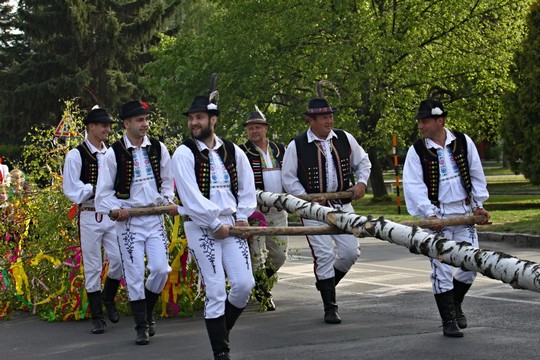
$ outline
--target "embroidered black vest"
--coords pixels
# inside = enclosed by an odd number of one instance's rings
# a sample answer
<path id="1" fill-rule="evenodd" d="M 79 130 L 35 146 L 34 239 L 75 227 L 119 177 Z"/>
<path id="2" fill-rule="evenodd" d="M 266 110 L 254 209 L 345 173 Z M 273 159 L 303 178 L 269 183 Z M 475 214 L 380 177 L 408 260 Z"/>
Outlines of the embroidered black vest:
<path id="1" fill-rule="evenodd" d="M 436 149 L 432 148 L 428 149 L 425 145 L 425 139 L 421 138 L 416 140 L 413 146 L 420 159 L 422 166 L 424 182 L 428 189 L 428 197 L 432 204 L 438 204 L 439 184 L 440 177 L 439 170 L 439 161 L 437 156 Z M 468 152 L 466 139 L 463 133 L 456 131 L 452 131 L 456 139 L 449 144 L 452 153 L 459 170 L 465 189 L 470 198 L 472 190 L 472 184 L 469 171 L 469 166 L 467 158 Z"/>
<path id="2" fill-rule="evenodd" d="M 114 187 L 116 197 L 120 199 L 128 199 L 130 196 L 130 189 L 133 178 L 134 168 L 132 152 L 132 148 L 128 149 L 126 147 L 123 138 L 116 142 L 111 146 L 113 149 L 115 154 L 117 166 L 117 172 Z M 161 191 L 162 180 L 160 174 L 161 146 L 158 140 L 151 138 L 149 138 L 151 145 L 147 147 L 147 151 L 153 172 L 158 193 Z"/>
<path id="3" fill-rule="evenodd" d="M 261 157 L 262 156 L 259 152 L 254 144 L 250 140 L 244 144 L 240 145 L 240 147 L 246 154 L 248 158 L 254 174 L 255 184 L 256 189 L 264 191 L 263 172 Z M 283 164 L 283 159 L 285 148 L 283 144 L 279 144 L 269 141 L 269 148 L 272 152 L 273 156 L 279 163 L 280 169 Z"/>
<path id="4" fill-rule="evenodd" d="M 326 160 L 324 151 L 317 141 L 310 142 L 309 144 L 306 131 L 294 139 L 295 141 L 298 159 L 298 166 L 297 175 L 300 182 L 308 193 L 321 193 L 326 192 Z M 333 129 L 337 136 L 331 139 L 331 145 L 332 159 L 337 173 L 338 185 L 337 191 L 344 191 L 352 186 L 353 182 L 350 163 L 351 147 L 345 132 L 338 129 Z M 351 199 L 342 199 L 340 203 L 350 203 Z"/>
<path id="5" fill-rule="evenodd" d="M 81 181 L 86 184 L 92 184 L 94 187 L 97 183 L 98 169 L 98 163 L 97 158 L 91 151 L 86 142 L 84 142 L 77 146 L 77 150 L 80 152 L 82 163 L 80 178 Z"/>
<path id="6" fill-rule="evenodd" d="M 195 163 L 194 168 L 198 186 L 203 196 L 209 199 L 210 195 L 210 162 L 207 148 L 200 152 L 195 142 L 192 138 L 188 138 L 182 143 L 185 145 L 191 150 L 195 158 Z M 231 191 L 238 202 L 238 176 L 236 168 L 235 148 L 233 143 L 222 138 L 223 145 L 218 148 L 217 152 L 223 162 L 230 177 Z"/>

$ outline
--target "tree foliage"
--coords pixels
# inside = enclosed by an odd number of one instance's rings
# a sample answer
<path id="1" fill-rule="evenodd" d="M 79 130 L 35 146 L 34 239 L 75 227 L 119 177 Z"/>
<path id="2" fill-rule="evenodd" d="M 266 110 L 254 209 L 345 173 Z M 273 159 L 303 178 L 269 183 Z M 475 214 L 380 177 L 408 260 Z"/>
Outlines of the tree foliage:
<path id="1" fill-rule="evenodd" d="M 147 93 L 137 83 L 143 64 L 150 60 L 149 46 L 158 40 L 157 33 L 164 30 L 165 22 L 179 4 L 179 0 L 124 1 L 120 0 L 81 1 L 77 0 L 20 0 L 18 8 L 19 27 L 30 50 L 30 55 L 22 61 L 15 63 L 0 74 L 0 80 L 3 84 L 0 106 L 0 129 L 16 138 L 26 133 L 32 125 L 48 125 L 57 124 L 62 110 L 62 100 L 80 97 L 84 109 L 96 104 L 116 111 L 120 103 L 133 97 L 141 97 Z"/>
<path id="2" fill-rule="evenodd" d="M 218 72 L 222 114 L 219 133 L 242 140 L 244 118 L 256 104 L 266 112 L 272 125 L 271 134 L 284 143 L 306 128 L 301 115 L 310 98 L 315 96 L 315 82 L 325 77 L 339 88 L 340 98 L 330 92 L 326 93 L 332 105 L 340 108 L 334 124 L 355 134 L 368 152 L 375 166 L 372 175 L 372 186 L 382 184 L 381 169 L 376 166 L 379 159 L 390 151 L 392 134 L 398 133 L 402 147 L 408 146 L 416 136 L 416 123 L 412 118 L 418 103 L 427 96 L 428 90 L 435 84 L 453 92 L 452 98 L 444 99 L 450 111 L 449 126 L 469 133 L 476 140 L 495 140 L 502 111 L 500 96 L 508 86 L 508 69 L 517 40 L 521 37 L 523 14 L 529 1 L 496 0 L 490 1 L 431 0 L 377 1 L 239 0 L 234 2 L 216 1 L 216 9 L 205 18 L 204 27 L 190 30 L 186 29 L 176 38 L 164 37 L 159 47 L 155 49 L 156 60 L 146 67 L 148 77 L 145 83 L 167 113 L 174 117 L 181 117 L 194 95 L 204 93 L 211 73 Z M 378 195 L 385 195 L 384 187 L 377 186 Z"/>
<path id="3" fill-rule="evenodd" d="M 527 27 L 528 31 L 515 58 L 515 68 L 511 75 L 515 87 L 514 91 L 509 92 L 507 99 L 507 111 L 505 119 L 502 125 L 502 136 L 504 140 L 505 153 L 514 170 L 523 174 L 535 184 L 540 184 L 540 146 L 538 141 L 540 137 L 540 14 L 540 2 L 536 1 L 531 7 L 527 20 Z"/>

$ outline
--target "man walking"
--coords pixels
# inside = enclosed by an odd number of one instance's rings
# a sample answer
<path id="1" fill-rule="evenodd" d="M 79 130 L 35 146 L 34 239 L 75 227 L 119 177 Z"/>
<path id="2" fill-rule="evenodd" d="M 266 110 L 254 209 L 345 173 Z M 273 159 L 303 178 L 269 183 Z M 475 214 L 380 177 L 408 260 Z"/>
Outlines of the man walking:
<path id="1" fill-rule="evenodd" d="M 416 118 L 422 136 L 408 149 L 403 174 L 404 194 L 408 211 L 411 215 L 428 220 L 452 218 L 474 215 L 484 215 L 489 220 L 490 214 L 483 208 L 483 204 L 489 197 L 481 162 L 476 148 L 469 136 L 457 131 L 451 131 L 444 127 L 447 113 L 439 100 L 425 100 L 420 103 Z M 462 337 L 463 333 L 459 330 L 467 327 L 467 321 L 461 307 L 464 297 L 476 277 L 476 272 L 457 269 L 455 273 L 452 266 L 442 263 L 436 259 L 430 259 L 432 271 L 431 276 L 433 291 L 443 325 L 443 335 L 451 337 Z M 436 234 L 459 243 L 464 242 L 478 248 L 478 237 L 475 224 L 443 227 L 439 226 L 432 229 Z"/>
<path id="2" fill-rule="evenodd" d="M 150 215 L 129 217 L 127 209 L 132 208 L 163 206 L 173 203 L 174 193 L 169 152 L 163 143 L 147 136 L 150 111 L 147 104 L 134 99 L 122 105 L 120 116 L 125 128 L 122 138 L 113 144 L 106 154 L 103 167 L 98 178 L 96 197 L 96 207 L 98 212 L 108 214 L 113 210 L 118 210 L 118 215 L 111 219 L 116 221 L 116 232 L 121 254 L 123 268 L 130 305 L 136 326 L 136 344 L 145 345 L 149 343 L 149 337 L 155 335 L 155 321 L 153 317 L 154 307 L 166 283 L 171 268 L 168 263 L 168 242 L 163 215 Z M 145 282 L 145 270 L 149 269 L 149 275 Z M 177 215 L 176 209 L 171 211 L 170 215 Z M 147 262 L 145 267 L 145 254 Z"/>
<path id="3" fill-rule="evenodd" d="M 249 140 L 240 146 L 247 156 L 253 171 L 256 189 L 277 193 L 283 193 L 283 188 L 281 182 L 281 171 L 285 149 L 285 145 L 268 140 L 267 133 L 270 126 L 262 112 L 257 107 L 257 111 L 251 112 L 244 125 Z M 249 239 L 250 250 L 256 282 L 255 291 L 255 296 L 265 310 L 272 311 L 276 309 L 271 292 L 271 278 L 280 268 L 286 260 L 288 243 L 288 236 L 272 235 L 274 236 L 256 236 Z M 259 206 L 257 209 L 264 215 L 267 225 L 272 226 L 286 227 L 288 223 L 288 214 L 285 210 L 272 207 Z"/>
<path id="4" fill-rule="evenodd" d="M 330 106 L 325 98 L 314 98 L 309 101 L 308 108 L 303 114 L 310 128 L 291 141 L 285 153 L 283 165 L 282 183 L 285 190 L 292 195 L 300 195 L 308 193 L 322 193 L 346 191 L 353 193 L 350 199 L 327 200 L 323 195 L 313 200 L 322 205 L 349 212 L 354 212 L 351 201 L 364 197 L 371 168 L 371 164 L 367 154 L 352 135 L 342 130 L 333 128 L 334 120 L 333 114 L 338 111 Z M 331 324 L 341 323 L 336 300 L 336 286 L 356 261 L 360 254 L 358 239 L 349 233 L 339 235 L 308 235 L 307 239 L 312 251 L 317 288 L 320 292 L 324 306 L 324 322 Z M 327 224 L 313 220 L 302 219 L 305 226 L 322 226 Z"/>
<path id="5" fill-rule="evenodd" d="M 103 314 L 102 301 L 106 308 L 109 320 L 114 323 L 119 322 L 119 313 L 115 305 L 115 298 L 122 275 L 121 263 L 114 222 L 108 217 L 96 212 L 94 204 L 95 190 L 100 166 L 103 162 L 107 148 L 105 144 L 111 130 L 112 119 L 105 109 L 95 106 L 84 119 L 87 134 L 84 140 L 77 148 L 70 150 L 65 159 L 63 175 L 63 192 L 72 202 L 79 205 L 78 224 L 84 270 L 85 286 L 87 292 L 92 320 L 92 334 L 100 334 L 104 332 L 105 324 Z M 101 277 L 103 261 L 101 247 L 104 246 L 106 256 L 109 263 L 108 272 L 103 290 L 101 288 Z"/>

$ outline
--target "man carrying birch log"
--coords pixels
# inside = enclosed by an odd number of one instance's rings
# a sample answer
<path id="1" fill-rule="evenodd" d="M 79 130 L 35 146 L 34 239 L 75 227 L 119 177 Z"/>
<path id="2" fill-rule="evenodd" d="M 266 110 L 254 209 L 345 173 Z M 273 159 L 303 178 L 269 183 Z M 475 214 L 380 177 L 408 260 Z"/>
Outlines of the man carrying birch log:
<path id="1" fill-rule="evenodd" d="M 404 194 L 408 211 L 411 215 L 428 220 L 445 219 L 479 215 L 485 216 L 486 223 L 491 215 L 482 206 L 489 196 L 481 163 L 476 147 L 470 137 L 457 131 L 451 131 L 444 127 L 447 113 L 440 101 L 429 99 L 421 102 L 416 117 L 422 137 L 409 148 L 406 158 L 403 174 Z M 476 277 L 477 272 L 458 269 L 454 272 L 454 267 L 430 257 L 432 271 L 431 274 L 432 288 L 443 325 L 443 335 L 450 337 L 463 337 L 461 329 L 467 328 L 467 320 L 461 307 L 464 297 Z M 442 237 L 459 242 L 466 242 L 478 249 L 478 238 L 475 224 L 447 226 L 438 225 L 431 227 L 431 231 Z"/>
<path id="2" fill-rule="evenodd" d="M 163 143 L 146 135 L 149 128 L 149 116 L 151 112 L 146 103 L 134 99 L 122 104 L 120 116 L 125 129 L 124 135 L 107 150 L 104 162 L 99 172 L 95 200 L 97 213 L 110 214 L 111 219 L 116 221 L 116 232 L 119 245 L 127 292 L 136 327 L 136 345 L 146 345 L 155 333 L 154 307 L 166 283 L 171 268 L 168 262 L 168 242 L 163 215 L 149 215 L 130 217 L 127 208 L 136 208 L 153 207 L 172 204 L 174 197 L 174 193 L 170 155 Z M 169 212 L 170 216 L 179 214 L 175 206 Z M 147 266 L 149 273 L 145 282 L 145 270 Z M 145 254 L 148 262 L 145 266 Z"/>
<path id="3" fill-rule="evenodd" d="M 240 146 L 247 156 L 253 171 L 256 188 L 260 190 L 282 193 L 283 189 L 281 181 L 281 170 L 285 148 L 283 144 L 270 141 L 267 137 L 267 132 L 270 126 L 264 115 L 256 105 L 256 111 L 250 113 L 244 125 L 248 139 L 248 141 Z M 249 237 L 249 244 L 256 284 L 254 289 L 255 297 L 261 304 L 261 308 L 271 311 L 275 310 L 275 304 L 271 293 L 272 283 L 271 279 L 286 261 L 289 236 L 277 235 Z M 288 214 L 285 210 L 272 207 L 258 206 L 257 210 L 264 215 L 267 226 L 287 227 L 288 221 Z"/>
<path id="4" fill-rule="evenodd" d="M 212 90 L 209 96 L 196 96 L 190 108 L 183 113 L 188 117 L 187 125 L 192 135 L 173 154 L 173 172 L 177 190 L 182 204 L 180 212 L 184 217 L 184 228 L 190 251 L 197 264 L 206 294 L 204 313 L 205 323 L 215 360 L 230 359 L 229 334 L 248 303 L 251 292 L 255 284 L 252 271 L 249 249 L 245 233 L 242 237 L 229 235 L 229 230 L 232 226 L 249 227 L 248 218 L 254 211 L 257 205 L 253 173 L 246 155 L 236 144 L 215 135 L 214 131 L 219 115 L 217 103 L 217 90 Z M 227 294 L 227 279 L 231 290 Z"/>
<path id="5" fill-rule="evenodd" d="M 320 81 L 317 88 L 319 97 L 310 100 L 307 109 L 303 114 L 310 128 L 291 141 L 285 152 L 282 177 L 284 189 L 292 195 L 302 195 L 308 193 L 322 193 L 344 191 L 349 191 L 349 197 L 345 199 L 326 199 L 323 194 L 311 200 L 320 204 L 348 212 L 354 211 L 350 201 L 364 197 L 371 168 L 371 164 L 366 153 L 351 134 L 339 129 L 333 129 L 333 115 L 338 109 L 332 108 L 322 94 Z M 337 324 L 341 323 L 336 300 L 336 286 L 360 256 L 359 239 L 351 234 L 333 234 L 331 235 L 312 235 L 306 236 L 312 251 L 317 288 L 320 292 L 324 307 L 324 323 Z M 305 226 L 324 226 L 327 224 L 314 220 L 302 219 Z M 357 182 L 352 184 L 355 176 Z"/>

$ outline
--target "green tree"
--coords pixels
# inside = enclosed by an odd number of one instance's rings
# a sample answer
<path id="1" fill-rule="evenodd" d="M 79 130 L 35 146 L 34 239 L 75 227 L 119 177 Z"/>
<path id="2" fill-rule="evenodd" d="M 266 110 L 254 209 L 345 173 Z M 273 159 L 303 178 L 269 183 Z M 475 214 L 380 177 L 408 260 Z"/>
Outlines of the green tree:
<path id="1" fill-rule="evenodd" d="M 27 54 L 27 48 L 25 44 L 23 34 L 19 31 L 15 9 L 12 1 L 6 0 L 0 0 L 0 70 L 5 70 L 22 61 Z"/>
<path id="2" fill-rule="evenodd" d="M 386 195 L 379 160 L 390 152 L 392 133 L 400 135 L 400 146 L 407 147 L 416 136 L 415 109 L 434 84 L 450 90 L 453 95 L 445 100 L 450 111 L 449 126 L 466 132 L 478 140 L 495 138 L 502 111 L 500 96 L 508 86 L 508 70 L 513 50 L 520 38 L 527 1 L 498 0 L 465 2 L 460 0 L 432 1 L 409 0 L 399 1 L 377 0 L 373 1 L 239 0 L 234 2 L 216 1 L 219 6 L 203 20 L 205 27 L 192 30 L 184 29 L 177 38 L 165 38 L 155 52 L 157 60 L 146 67 L 149 75 L 146 84 L 168 114 L 178 118 L 196 93 L 204 92 L 211 73 L 218 72 L 223 114 L 219 131 L 226 136 L 242 137 L 242 121 L 255 104 L 267 112 L 274 133 L 284 142 L 306 128 L 301 115 L 309 98 L 315 96 L 315 83 L 324 77 L 339 87 L 340 97 L 327 90 L 330 102 L 341 109 L 334 124 L 355 134 L 369 154 L 373 164 L 371 183 L 376 197 Z"/>
<path id="3" fill-rule="evenodd" d="M 502 135 L 504 142 L 505 156 L 510 162 L 513 170 L 522 173 L 535 184 L 540 184 L 540 146 L 538 140 L 540 136 L 540 49 L 540 2 L 536 1 L 531 7 L 527 20 L 527 34 L 522 43 L 520 48 L 515 57 L 515 68 L 511 75 L 515 87 L 514 91 L 509 92 L 507 99 L 507 112 L 502 127 Z"/>
<path id="4" fill-rule="evenodd" d="M 21 0 L 17 11 L 21 21 L 20 27 L 32 53 L 28 58 L 0 74 L 0 80 L 4 85 L 1 91 L 3 99 L 0 114 L 0 129 L 18 138 L 33 125 L 54 125 L 58 123 L 62 108 L 61 100 L 79 97 L 83 108 L 90 108 L 94 103 L 108 108 L 114 113 L 121 102 L 133 97 L 140 97 L 148 95 L 137 83 L 143 64 L 150 60 L 149 46 L 158 40 L 157 34 L 164 29 L 164 24 L 181 0 L 122 1 L 118 0 L 83 1 L 75 0 Z"/>

